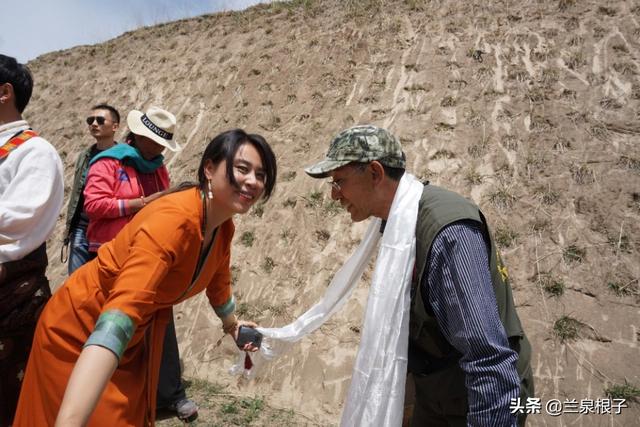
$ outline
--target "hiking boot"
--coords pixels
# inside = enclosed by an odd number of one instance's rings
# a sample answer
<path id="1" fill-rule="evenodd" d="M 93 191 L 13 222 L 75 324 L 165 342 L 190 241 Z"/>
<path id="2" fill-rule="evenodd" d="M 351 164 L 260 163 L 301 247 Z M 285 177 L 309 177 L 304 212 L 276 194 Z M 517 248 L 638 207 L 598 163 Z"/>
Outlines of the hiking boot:
<path id="1" fill-rule="evenodd" d="M 198 406 L 193 400 L 184 398 L 180 400 L 169 406 L 169 410 L 175 411 L 179 419 L 185 422 L 192 422 L 196 420 L 198 416 Z"/>

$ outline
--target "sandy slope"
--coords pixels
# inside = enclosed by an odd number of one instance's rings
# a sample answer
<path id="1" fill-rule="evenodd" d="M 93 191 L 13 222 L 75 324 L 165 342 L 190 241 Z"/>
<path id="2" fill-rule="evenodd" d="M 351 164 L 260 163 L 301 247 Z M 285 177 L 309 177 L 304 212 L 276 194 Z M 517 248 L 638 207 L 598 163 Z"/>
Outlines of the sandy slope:
<path id="1" fill-rule="evenodd" d="M 168 160 L 173 181 L 192 180 L 203 145 L 219 131 L 238 126 L 263 134 L 272 144 L 279 160 L 279 183 L 274 198 L 251 215 L 237 218 L 237 236 L 233 257 L 237 295 L 244 313 L 265 325 L 281 325 L 295 318 L 317 300 L 337 267 L 357 245 L 366 225 L 354 224 L 328 197 L 328 186 L 305 176 L 301 167 L 322 156 L 333 133 L 353 124 L 370 122 L 390 128 L 402 139 L 411 173 L 457 191 L 479 203 L 497 231 L 523 323 L 533 343 L 537 394 L 543 399 L 600 399 L 609 385 L 626 381 L 640 386 L 640 307 L 639 302 L 640 134 L 640 8 L 632 2 L 562 1 L 305 1 L 252 8 L 246 12 L 213 15 L 135 31 L 105 43 L 45 55 L 30 63 L 38 83 L 26 117 L 58 148 L 65 162 L 68 188 L 76 152 L 89 143 L 82 120 L 93 103 L 107 101 L 123 111 L 157 104 L 167 107 L 179 117 L 178 137 L 186 150 Z M 222 331 L 203 298 L 191 300 L 176 309 L 182 351 L 188 375 L 234 384 L 242 392 L 263 394 L 276 405 L 293 408 L 325 424 L 338 422 L 358 342 L 367 287 L 364 280 L 347 308 L 267 370 L 261 378 L 247 382 L 226 375 L 235 356 L 230 342 L 215 348 Z M 640 417 L 639 404 L 633 403 L 619 415 L 531 415 L 529 425 L 630 426 Z M 51 282 L 60 284 L 67 268 L 58 261 L 63 224 L 61 219 L 49 244 Z M 578 338 L 562 342 L 553 332 L 554 323 L 563 316 L 578 320 Z M 554 298 L 543 287 L 562 281 L 565 294 Z"/>

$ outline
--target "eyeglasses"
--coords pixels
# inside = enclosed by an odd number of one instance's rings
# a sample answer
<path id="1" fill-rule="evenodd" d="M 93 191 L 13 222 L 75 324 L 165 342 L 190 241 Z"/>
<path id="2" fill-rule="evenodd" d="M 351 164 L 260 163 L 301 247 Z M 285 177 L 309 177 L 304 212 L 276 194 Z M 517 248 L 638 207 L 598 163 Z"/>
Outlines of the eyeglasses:
<path id="1" fill-rule="evenodd" d="M 369 164 L 361 164 L 356 167 L 348 174 L 340 179 L 327 182 L 327 184 L 331 186 L 335 191 L 340 192 L 342 189 L 343 181 L 347 178 L 354 174 L 356 172 L 363 172 Z"/>
<path id="2" fill-rule="evenodd" d="M 86 118 L 86 121 L 87 125 L 92 125 L 95 119 L 98 125 L 102 125 L 105 123 L 106 119 L 105 117 L 99 116 L 90 116 Z"/>

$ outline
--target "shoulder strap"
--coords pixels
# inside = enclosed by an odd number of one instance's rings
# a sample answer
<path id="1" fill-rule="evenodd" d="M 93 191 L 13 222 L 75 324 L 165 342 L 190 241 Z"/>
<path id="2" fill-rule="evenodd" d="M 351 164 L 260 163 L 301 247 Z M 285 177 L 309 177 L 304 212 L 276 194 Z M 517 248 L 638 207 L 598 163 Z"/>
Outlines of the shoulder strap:
<path id="1" fill-rule="evenodd" d="M 5 144 L 0 147 L 0 159 L 3 159 L 8 156 L 9 153 L 22 144 L 31 138 L 39 135 L 34 131 L 29 129 L 21 132 L 17 135 L 9 139 Z"/>

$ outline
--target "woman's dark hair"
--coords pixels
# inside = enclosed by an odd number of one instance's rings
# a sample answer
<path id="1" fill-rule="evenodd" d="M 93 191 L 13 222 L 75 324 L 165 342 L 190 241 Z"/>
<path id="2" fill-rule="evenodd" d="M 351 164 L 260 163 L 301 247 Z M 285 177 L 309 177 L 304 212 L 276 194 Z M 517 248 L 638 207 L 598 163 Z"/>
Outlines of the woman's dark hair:
<path id="1" fill-rule="evenodd" d="M 205 190 L 207 181 L 204 170 L 206 161 L 210 160 L 213 164 L 217 164 L 226 159 L 226 174 L 229 181 L 234 187 L 239 187 L 234 175 L 234 162 L 235 156 L 239 148 L 245 144 L 251 144 L 258 152 L 262 161 L 264 170 L 266 176 L 263 197 L 264 200 L 268 200 L 274 189 L 276 181 L 277 171 L 277 166 L 275 156 L 271 148 L 264 138 L 257 134 L 247 134 L 243 129 L 234 129 L 219 134 L 211 140 L 205 149 L 198 170 L 198 179 L 200 188 Z"/>
<path id="2" fill-rule="evenodd" d="M 131 131 L 129 131 L 125 136 L 123 140 L 123 142 L 129 145 L 133 145 L 133 144 L 135 141 L 135 134 Z"/>

